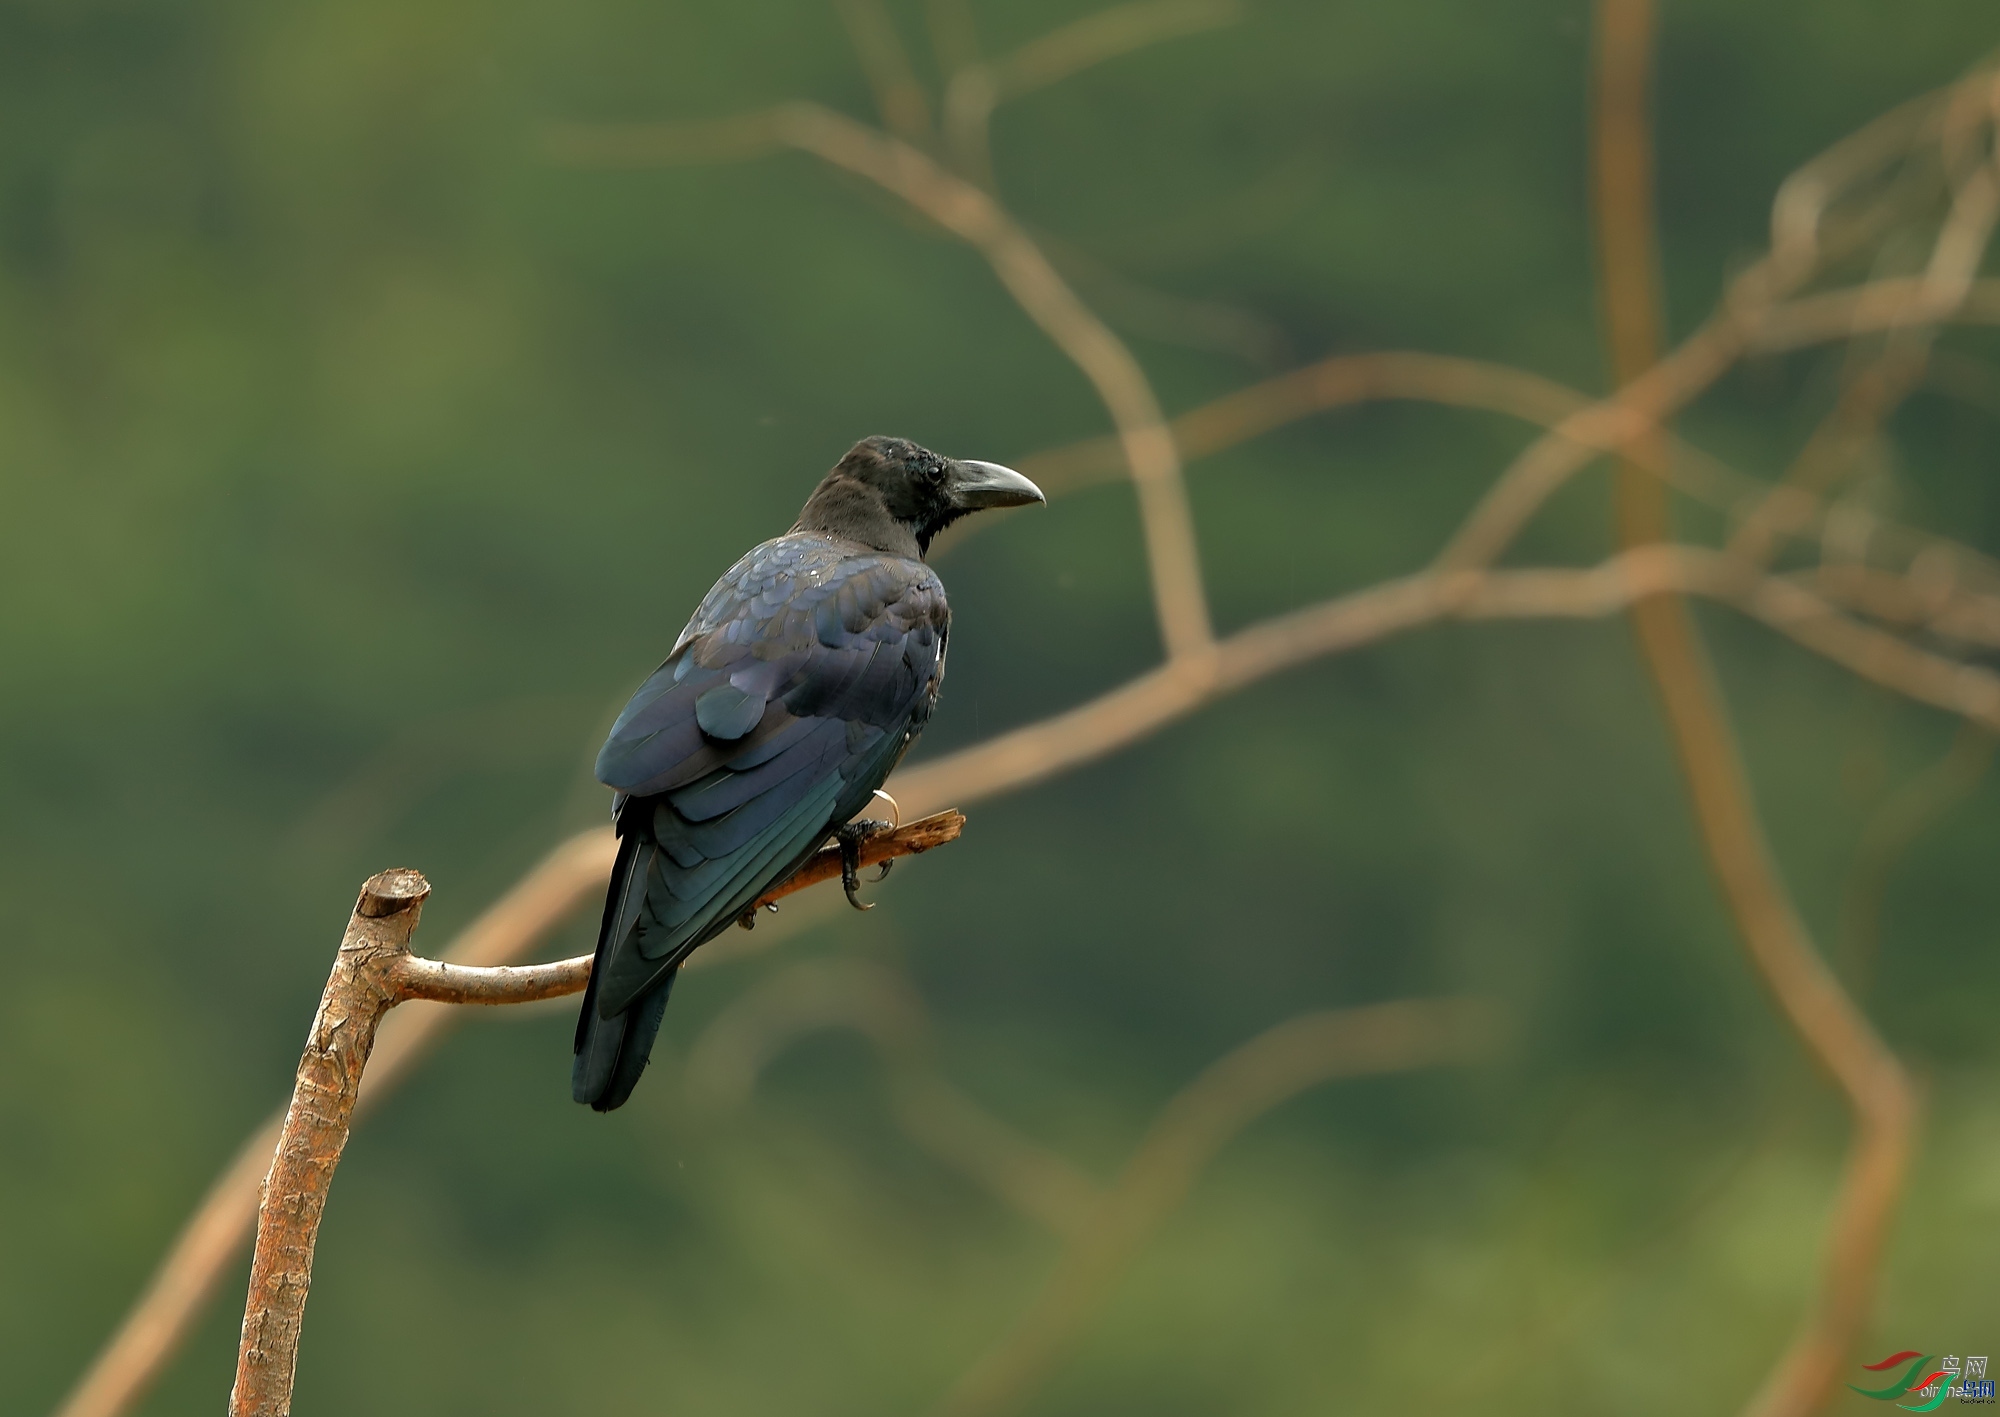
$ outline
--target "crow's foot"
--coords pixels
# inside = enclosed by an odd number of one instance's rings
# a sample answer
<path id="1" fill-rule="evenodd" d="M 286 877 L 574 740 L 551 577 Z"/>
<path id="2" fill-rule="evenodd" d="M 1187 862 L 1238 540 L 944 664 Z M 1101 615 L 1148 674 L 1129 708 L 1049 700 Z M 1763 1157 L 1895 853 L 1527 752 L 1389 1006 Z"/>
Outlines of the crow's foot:
<path id="1" fill-rule="evenodd" d="M 873 908 L 873 904 L 862 902 L 858 896 L 859 879 L 858 875 L 859 851 L 862 842 L 877 832 L 892 829 L 891 824 L 880 820 L 860 819 L 846 823 L 834 833 L 841 855 L 843 889 L 848 901 L 855 909 L 865 911 Z M 876 880 L 887 874 L 886 868 Z"/>

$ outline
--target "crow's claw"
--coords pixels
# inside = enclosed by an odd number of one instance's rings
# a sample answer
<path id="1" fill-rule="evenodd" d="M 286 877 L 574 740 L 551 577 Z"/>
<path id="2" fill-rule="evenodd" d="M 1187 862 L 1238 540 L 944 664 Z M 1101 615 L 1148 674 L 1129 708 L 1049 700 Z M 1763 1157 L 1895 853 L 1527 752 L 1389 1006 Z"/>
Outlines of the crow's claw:
<path id="1" fill-rule="evenodd" d="M 885 880 L 896 861 L 892 858 L 880 863 L 878 873 L 874 879 L 877 882 Z"/>
<path id="2" fill-rule="evenodd" d="M 866 839 L 878 831 L 890 829 L 890 824 L 879 820 L 860 819 L 844 824 L 835 834 L 841 856 L 843 889 L 848 901 L 855 909 L 865 911 L 873 908 L 872 903 L 863 903 L 858 896 L 859 880 L 858 873 L 860 844 Z"/>

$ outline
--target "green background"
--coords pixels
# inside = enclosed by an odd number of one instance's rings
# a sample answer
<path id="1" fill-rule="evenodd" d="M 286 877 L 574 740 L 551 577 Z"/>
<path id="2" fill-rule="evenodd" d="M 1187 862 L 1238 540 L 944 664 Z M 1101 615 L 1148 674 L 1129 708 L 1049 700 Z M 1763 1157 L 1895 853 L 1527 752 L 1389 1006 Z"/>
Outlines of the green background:
<path id="1" fill-rule="evenodd" d="M 50 1409 L 121 1313 L 224 1158 L 281 1097 L 357 881 L 387 864 L 419 865 L 437 887 L 418 942 L 436 948 L 560 837 L 604 817 L 587 765 L 608 720 L 724 566 L 776 531 L 849 441 L 878 430 L 1002 462 L 1105 429 L 1101 407 L 971 254 L 867 187 L 796 156 L 660 171 L 578 171 L 537 155 L 554 120 L 714 117 L 801 95 L 865 116 L 870 97 L 832 8 L 811 0 L 686 3 L 16 3 L 0 13 L 0 1411 Z M 1808 1302 L 1846 1124 L 1768 1006 L 1715 900 L 1627 626 L 1610 623 L 1442 628 L 1280 676 L 1064 779 L 974 807 L 967 837 L 769 954 L 689 975 L 635 1103 L 603 1118 L 568 1102 L 569 1009 L 473 1019 L 356 1135 L 330 1203 L 299 1372 L 300 1414 L 873 1414 L 922 1411 L 1021 1313 L 1059 1253 L 1055 1240 L 901 1136 L 866 1045 L 836 1031 L 788 1047 L 746 1108 L 715 1116 L 685 1102 L 680 1059 L 732 998 L 802 959 L 867 957 L 907 970 L 936 1019 L 945 1071 L 1002 1117 L 1108 1179 L 1164 1101 L 1215 1056 L 1298 1010 L 1461 991 L 1503 1001 L 1516 1038 L 1490 1065 L 1331 1085 L 1284 1105 L 1228 1149 L 1022 1410 L 1040 1414 L 1734 1411 L 1758 1385 Z M 1326 352 L 1409 347 L 1498 359 L 1602 389 L 1585 197 L 1589 12 L 1581 0 L 1259 1 L 1242 22 L 1113 61 L 1001 110 L 994 145 L 1002 192 L 1135 350 L 1176 412 Z M 2000 39 L 1990 0 L 1685 2 L 1663 15 L 1659 184 L 1671 319 L 1683 333 L 1763 244 L 1770 192 L 1788 170 L 1883 108 L 1953 78 Z M 1868 1347 L 1978 1353 L 2000 1345 L 2000 965 L 1992 948 L 2000 796 L 1987 786 L 1942 819 L 1894 874 L 1868 1008 L 1924 1082 L 1928 1120 Z M 1314 419 L 1195 465 L 1190 485 L 1222 628 L 1419 566 L 1527 433 L 1487 415 L 1396 405 Z M 1111 484 L 999 520 L 940 560 L 957 616 L 951 679 L 925 757 L 1110 688 L 1158 658 L 1129 489 Z M 1707 618 L 1783 868 L 1823 943 L 1866 824 L 1950 742 L 1954 728 L 1722 615 Z M 2000 545 L 1994 415 L 1924 389 L 1900 416 L 1881 494 L 1912 521 Z M 1764 476 L 1776 473 L 1828 401 L 1840 356 L 1822 351 L 1732 375 L 1685 429 Z M 219 1412 L 234 1353 L 239 1267 L 146 1413 Z M 1589 477 L 1537 526 L 1535 556 L 1585 561 L 1603 550 L 1608 499 Z M 983 43 L 1000 54 L 1085 8 L 974 2 Z M 921 11 L 894 12 L 921 57 Z M 587 948 L 582 918 L 551 949 Z"/>

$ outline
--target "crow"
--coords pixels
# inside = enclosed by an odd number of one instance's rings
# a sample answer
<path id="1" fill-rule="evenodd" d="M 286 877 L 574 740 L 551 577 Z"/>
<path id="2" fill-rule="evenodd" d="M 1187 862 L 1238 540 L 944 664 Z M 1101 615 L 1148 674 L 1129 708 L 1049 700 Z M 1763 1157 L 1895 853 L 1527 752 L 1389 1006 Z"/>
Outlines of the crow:
<path id="1" fill-rule="evenodd" d="M 708 592 L 663 664 L 641 685 L 615 722 L 596 761 L 596 777 L 613 791 L 618 848 L 574 1045 L 572 1096 L 602 1112 L 626 1102 L 647 1063 L 678 968 L 693 950 L 723 931 L 837 833 L 851 858 L 854 836 L 846 830 L 924 728 L 935 706 L 945 666 L 949 612 L 942 583 L 923 559 L 937 532 L 969 512 L 1045 501 L 1030 479 L 994 463 L 948 459 L 907 440 L 876 436 L 857 442 L 813 491 L 792 530 L 746 553 Z"/>

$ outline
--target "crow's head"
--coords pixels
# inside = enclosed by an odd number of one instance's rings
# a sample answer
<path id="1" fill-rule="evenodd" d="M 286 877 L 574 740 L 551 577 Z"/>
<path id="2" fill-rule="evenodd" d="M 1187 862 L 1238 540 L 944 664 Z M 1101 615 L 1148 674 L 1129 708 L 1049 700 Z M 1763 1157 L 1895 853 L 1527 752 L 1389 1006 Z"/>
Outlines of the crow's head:
<path id="1" fill-rule="evenodd" d="M 974 511 L 1046 501 L 1040 490 L 1027 477 L 995 463 L 946 458 L 908 440 L 875 435 L 855 444 L 813 492 L 800 518 L 801 529 L 835 533 L 884 551 L 907 554 L 911 542 L 921 557 L 936 534 L 957 519 Z"/>

